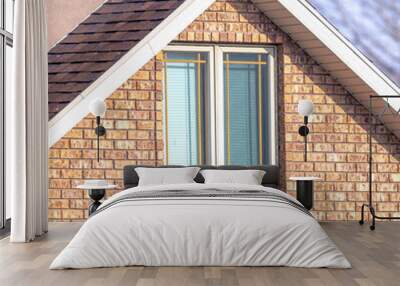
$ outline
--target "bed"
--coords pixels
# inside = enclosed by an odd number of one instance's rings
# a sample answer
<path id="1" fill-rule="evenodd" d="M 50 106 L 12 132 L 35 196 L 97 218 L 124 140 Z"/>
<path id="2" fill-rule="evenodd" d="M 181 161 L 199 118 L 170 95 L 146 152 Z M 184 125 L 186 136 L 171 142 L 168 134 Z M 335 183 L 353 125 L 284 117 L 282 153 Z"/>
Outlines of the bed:
<path id="1" fill-rule="evenodd" d="M 230 184 L 204 184 L 204 179 L 200 173 L 194 178 L 195 183 L 142 186 L 138 186 L 139 178 L 135 170 L 139 166 L 127 166 L 124 170 L 124 184 L 126 189 L 106 200 L 99 208 L 84 224 L 72 240 L 50 265 L 50 269 L 108 267 L 140 265 L 149 266 L 272 266 L 350 268 L 350 263 L 322 229 L 315 218 L 294 198 L 279 190 L 279 169 L 275 166 L 255 166 L 251 167 L 233 166 L 222 166 L 217 169 L 232 169 L 236 170 L 257 169 L 266 171 L 260 185 Z M 210 166 L 201 166 L 202 170 L 218 168 Z"/>

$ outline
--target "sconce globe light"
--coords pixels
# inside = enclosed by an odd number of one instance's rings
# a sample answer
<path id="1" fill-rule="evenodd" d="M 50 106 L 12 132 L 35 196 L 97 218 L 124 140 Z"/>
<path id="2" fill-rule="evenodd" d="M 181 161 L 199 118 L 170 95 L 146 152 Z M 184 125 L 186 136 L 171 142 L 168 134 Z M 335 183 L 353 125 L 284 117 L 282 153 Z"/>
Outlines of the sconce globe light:
<path id="1" fill-rule="evenodd" d="M 313 113 L 314 107 L 312 101 L 305 99 L 301 99 L 303 100 L 299 100 L 298 107 L 298 113 L 304 117 L 309 116 Z"/>
<path id="2" fill-rule="evenodd" d="M 89 109 L 91 113 L 97 117 L 98 116 L 102 116 L 104 115 L 106 110 L 106 106 L 105 102 L 99 99 L 94 99 L 90 104 Z"/>

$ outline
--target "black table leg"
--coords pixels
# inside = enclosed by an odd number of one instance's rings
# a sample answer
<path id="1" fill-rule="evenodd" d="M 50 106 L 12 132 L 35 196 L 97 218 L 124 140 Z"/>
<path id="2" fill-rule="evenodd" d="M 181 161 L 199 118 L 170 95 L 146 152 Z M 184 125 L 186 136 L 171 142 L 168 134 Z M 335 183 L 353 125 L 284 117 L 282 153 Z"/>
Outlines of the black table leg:
<path id="1" fill-rule="evenodd" d="M 89 215 L 90 215 L 97 210 L 97 209 L 101 204 L 100 200 L 104 197 L 105 193 L 105 189 L 92 189 L 90 190 L 89 191 L 89 196 L 92 200 L 93 201 L 89 207 Z"/>
<path id="2" fill-rule="evenodd" d="M 311 210 L 313 206 L 313 181 L 311 180 L 297 180 L 296 182 L 297 196 L 297 200 L 301 202 L 307 210 Z"/>

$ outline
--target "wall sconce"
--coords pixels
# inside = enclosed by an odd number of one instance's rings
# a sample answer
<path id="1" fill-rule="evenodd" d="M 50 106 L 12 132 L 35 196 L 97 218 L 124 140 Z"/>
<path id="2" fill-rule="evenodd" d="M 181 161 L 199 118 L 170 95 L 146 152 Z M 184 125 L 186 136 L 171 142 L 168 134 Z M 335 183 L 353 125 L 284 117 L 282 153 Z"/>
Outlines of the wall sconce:
<path id="1" fill-rule="evenodd" d="M 299 134 L 304 137 L 305 146 L 305 150 L 304 157 L 306 163 L 307 161 L 307 135 L 308 135 L 310 131 L 307 125 L 308 125 L 308 118 L 313 112 L 313 108 L 314 110 L 313 103 L 309 100 L 304 100 L 299 100 L 298 107 L 298 113 L 304 117 L 304 125 L 299 128 Z"/>
<path id="2" fill-rule="evenodd" d="M 89 109 L 92 114 L 96 116 L 96 125 L 95 132 L 97 136 L 97 160 L 99 163 L 99 140 L 100 136 L 104 136 L 106 134 L 106 130 L 104 126 L 102 126 L 101 121 L 101 116 L 104 116 L 106 109 L 106 107 L 105 102 L 99 99 L 94 99 L 90 104 Z"/>

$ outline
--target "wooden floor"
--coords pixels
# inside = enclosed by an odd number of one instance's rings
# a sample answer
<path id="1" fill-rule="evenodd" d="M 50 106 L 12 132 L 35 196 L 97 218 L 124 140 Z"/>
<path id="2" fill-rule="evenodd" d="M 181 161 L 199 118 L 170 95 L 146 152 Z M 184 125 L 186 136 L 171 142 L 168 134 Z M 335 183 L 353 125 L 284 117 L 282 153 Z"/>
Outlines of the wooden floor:
<path id="1" fill-rule="evenodd" d="M 7 238 L 0 241 L 0 286 L 7 286 L 28 285 L 26 286 L 45 285 L 59 286 L 63 285 L 74 286 L 101 285 L 126 285 L 147 286 L 164 285 L 168 286 L 195 285 L 257 286 L 266 285 L 349 285 L 381 285 L 385 286 L 400 285 L 400 223 L 390 222 L 378 223 L 376 232 L 370 232 L 367 225 L 360 226 L 355 222 L 351 223 L 322 223 L 323 227 L 344 253 L 353 265 L 353 269 L 348 270 L 328 269 L 307 269 L 280 267 L 137 267 L 79 270 L 48 270 L 49 264 L 78 230 L 81 224 L 77 223 L 52 223 L 48 234 L 39 240 L 28 244 L 10 244 Z"/>

